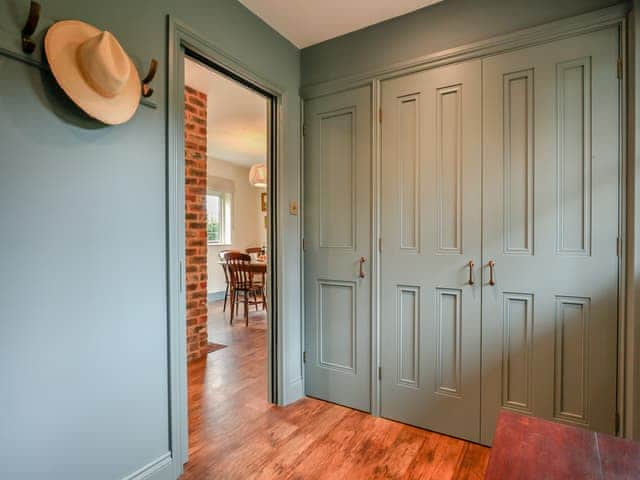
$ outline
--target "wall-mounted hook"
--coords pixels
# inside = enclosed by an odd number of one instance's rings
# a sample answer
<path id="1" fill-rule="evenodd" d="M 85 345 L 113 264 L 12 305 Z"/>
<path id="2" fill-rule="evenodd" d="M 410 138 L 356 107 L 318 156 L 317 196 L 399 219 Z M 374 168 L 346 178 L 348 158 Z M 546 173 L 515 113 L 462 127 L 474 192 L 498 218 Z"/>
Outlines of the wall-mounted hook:
<path id="1" fill-rule="evenodd" d="M 41 8 L 40 4 L 34 1 L 31 1 L 30 6 L 29 15 L 26 23 L 21 32 L 22 36 L 22 51 L 30 55 L 35 50 L 36 44 L 31 38 L 37 27 L 40 17 L 40 12 Z"/>
<path id="2" fill-rule="evenodd" d="M 157 69 L 158 64 L 157 60 L 153 59 L 152 58 L 148 73 L 142 81 L 142 96 L 146 98 L 150 97 L 154 91 L 148 84 L 152 81 L 155 76 Z"/>

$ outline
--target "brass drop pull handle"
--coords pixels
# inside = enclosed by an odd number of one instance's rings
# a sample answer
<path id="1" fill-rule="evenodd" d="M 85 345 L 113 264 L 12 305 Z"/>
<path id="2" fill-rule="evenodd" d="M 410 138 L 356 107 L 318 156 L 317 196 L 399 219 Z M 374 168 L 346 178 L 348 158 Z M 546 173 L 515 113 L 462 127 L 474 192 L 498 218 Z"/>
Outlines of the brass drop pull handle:
<path id="1" fill-rule="evenodd" d="M 365 261 L 366 263 L 366 258 L 364 257 L 360 257 L 359 262 L 359 278 L 365 278 L 364 265 Z"/>
<path id="2" fill-rule="evenodd" d="M 488 264 L 490 271 L 489 285 L 493 285 L 492 286 L 496 284 L 494 276 L 495 262 L 496 261 L 490 260 L 488 263 Z"/>
<path id="3" fill-rule="evenodd" d="M 473 261 L 471 260 L 470 260 L 467 265 L 469 269 L 469 276 L 468 283 L 469 285 L 473 285 L 474 284 L 473 275 L 473 269 L 475 265 Z"/>

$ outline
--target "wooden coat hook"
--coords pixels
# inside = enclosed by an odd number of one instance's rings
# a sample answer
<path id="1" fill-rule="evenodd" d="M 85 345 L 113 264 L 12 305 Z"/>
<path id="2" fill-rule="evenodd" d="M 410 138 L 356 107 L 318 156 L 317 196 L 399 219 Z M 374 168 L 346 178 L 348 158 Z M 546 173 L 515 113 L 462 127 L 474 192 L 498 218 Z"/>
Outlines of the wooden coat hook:
<path id="1" fill-rule="evenodd" d="M 146 98 L 150 97 L 154 91 L 148 84 L 152 81 L 156 74 L 158 64 L 157 60 L 153 59 L 152 58 L 148 73 L 142 81 L 142 96 Z"/>
<path id="2" fill-rule="evenodd" d="M 22 38 L 22 49 L 24 53 L 31 54 L 35 50 L 36 44 L 31 38 L 37 27 L 40 17 L 40 12 L 41 8 L 40 4 L 31 0 L 30 5 L 29 15 L 26 23 L 21 32 Z"/>

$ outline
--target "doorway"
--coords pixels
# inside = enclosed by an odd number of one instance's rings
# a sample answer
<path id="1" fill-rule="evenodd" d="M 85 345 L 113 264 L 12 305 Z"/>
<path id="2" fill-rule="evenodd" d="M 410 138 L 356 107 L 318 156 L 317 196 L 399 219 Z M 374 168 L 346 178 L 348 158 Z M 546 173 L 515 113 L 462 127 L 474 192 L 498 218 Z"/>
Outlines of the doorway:
<path id="1" fill-rule="evenodd" d="M 247 327 L 259 324 L 266 333 L 266 321 L 269 303 L 267 299 L 267 235 L 268 219 L 269 97 L 211 67 L 191 57 L 186 57 L 184 63 L 185 221 L 186 310 L 187 314 L 187 356 L 189 361 L 202 359 L 213 350 L 225 347 L 211 333 L 210 326 L 220 330 L 220 325 L 213 325 L 202 303 L 220 314 L 220 322 L 231 329 L 241 319 Z M 221 331 L 223 338 L 230 333 Z"/>
<path id="2" fill-rule="evenodd" d="M 277 269 L 276 164 L 280 157 L 278 146 L 281 97 L 278 92 L 262 85 L 260 80 L 214 51 L 207 49 L 190 50 L 185 42 L 175 56 L 173 90 L 178 106 L 169 112 L 171 138 L 177 141 L 176 156 L 180 150 L 179 171 L 172 176 L 178 183 L 170 193 L 184 192 L 169 202 L 169 221 L 182 226 L 175 239 L 170 238 L 170 247 L 183 261 L 169 266 L 170 275 L 177 270 L 182 279 L 171 315 L 182 318 L 178 331 L 172 331 L 180 348 L 171 350 L 172 367 L 178 387 L 171 392 L 172 444 L 188 470 L 197 463 L 192 457 L 201 450 L 196 446 L 220 441 L 210 437 L 211 415 L 224 407 L 241 409 L 249 403 L 255 408 L 265 408 L 278 401 L 278 388 L 276 338 L 277 299 L 274 290 Z M 226 252 L 241 256 L 235 267 L 243 279 L 233 283 L 229 269 L 223 267 Z M 228 393 L 242 390 L 249 381 L 254 385 L 250 397 L 245 395 L 242 403 L 235 403 Z M 240 351 L 247 355 L 245 361 L 239 359 Z M 201 51 L 207 51 L 215 61 L 203 55 Z"/>

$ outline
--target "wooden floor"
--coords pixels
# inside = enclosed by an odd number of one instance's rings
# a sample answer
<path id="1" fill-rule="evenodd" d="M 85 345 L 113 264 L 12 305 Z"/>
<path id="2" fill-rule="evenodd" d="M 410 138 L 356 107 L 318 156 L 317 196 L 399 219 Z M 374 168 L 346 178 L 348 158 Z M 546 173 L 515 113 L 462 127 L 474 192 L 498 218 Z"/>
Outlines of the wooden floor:
<path id="1" fill-rule="evenodd" d="M 188 463 L 185 468 L 184 480 L 209 479 L 286 479 L 334 479 L 415 478 L 441 480 L 482 479 L 486 468 L 489 450 L 482 446 L 397 423 L 316 399 L 303 399 L 287 407 L 270 406 L 266 401 L 266 319 L 262 312 L 251 313 L 248 329 L 242 320 L 229 327 L 228 315 L 222 316 L 221 304 L 211 304 L 209 318 L 209 339 L 229 346 L 209 354 L 207 359 L 189 364 L 190 449 Z"/>

